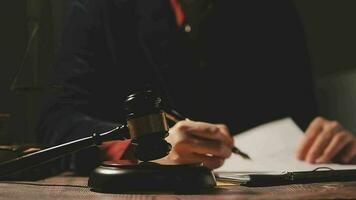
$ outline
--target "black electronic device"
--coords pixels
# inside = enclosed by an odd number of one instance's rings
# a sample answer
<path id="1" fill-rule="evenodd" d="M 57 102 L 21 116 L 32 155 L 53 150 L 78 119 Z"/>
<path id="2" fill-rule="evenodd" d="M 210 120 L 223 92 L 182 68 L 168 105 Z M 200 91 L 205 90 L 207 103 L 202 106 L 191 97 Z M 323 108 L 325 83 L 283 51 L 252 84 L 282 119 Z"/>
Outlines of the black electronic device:
<path id="1" fill-rule="evenodd" d="M 89 178 L 88 185 L 92 191 L 101 192 L 117 193 L 122 192 L 167 190 L 174 191 L 194 191 L 215 187 L 216 183 L 214 175 L 212 171 L 200 165 L 162 165 L 149 162 L 149 161 L 164 157 L 171 151 L 171 145 L 165 139 L 168 135 L 169 128 L 166 117 L 165 111 L 160 108 L 161 99 L 155 95 L 151 90 L 140 92 L 128 96 L 125 102 L 125 106 L 127 113 L 127 123 L 112 130 L 102 133 L 95 133 L 90 136 L 41 150 L 21 156 L 11 160 L 0 163 L 0 179 L 8 177 L 10 175 L 52 160 L 65 155 L 100 144 L 105 141 L 131 139 L 134 147 L 134 154 L 137 159 L 141 161 L 139 165 L 123 165 L 104 163 L 92 172 Z"/>

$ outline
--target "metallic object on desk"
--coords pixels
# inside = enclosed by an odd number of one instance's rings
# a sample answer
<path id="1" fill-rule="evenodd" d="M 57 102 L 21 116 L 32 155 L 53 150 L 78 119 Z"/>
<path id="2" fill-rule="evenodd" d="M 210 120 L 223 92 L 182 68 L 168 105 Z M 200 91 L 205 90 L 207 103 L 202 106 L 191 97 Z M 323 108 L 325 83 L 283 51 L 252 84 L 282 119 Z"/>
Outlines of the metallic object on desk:
<path id="1" fill-rule="evenodd" d="M 24 155 L 11 160 L 0 163 L 0 180 L 8 180 L 10 175 L 36 166 L 65 155 L 100 144 L 105 141 L 120 140 L 131 138 L 134 146 L 135 155 L 139 160 L 146 161 L 157 159 L 166 156 L 171 149 L 170 144 L 164 140 L 168 133 L 168 128 L 165 116 L 159 108 L 160 98 L 156 97 L 149 91 L 145 91 L 140 93 L 136 93 L 128 97 L 125 103 L 127 114 L 127 124 L 103 133 L 95 133 L 91 136 L 72 141 Z M 119 165 L 111 163 L 104 163 L 93 171 L 89 178 L 88 185 L 92 191 L 113 193 L 120 192 L 128 192 L 136 190 L 154 190 L 185 191 L 189 190 L 197 191 L 201 189 L 211 188 L 216 186 L 216 182 L 215 177 L 211 170 L 201 165 L 164 165 L 148 162 L 142 162 L 138 165 Z M 16 149 L 5 147 L 4 149 L 12 151 Z"/>
<path id="2" fill-rule="evenodd" d="M 169 128 L 164 114 L 160 107 L 161 99 L 155 95 L 152 91 L 148 90 L 148 91 L 139 92 L 132 94 L 128 96 L 125 102 L 125 106 L 127 113 L 127 124 L 132 142 L 135 147 L 134 150 L 135 157 L 143 161 L 148 161 L 158 159 L 168 155 L 171 149 L 171 145 L 164 140 L 168 135 Z"/>
<path id="3" fill-rule="evenodd" d="M 126 126 L 121 126 L 109 131 L 102 133 L 98 134 L 94 133 L 93 135 L 73 141 L 62 144 L 44 149 L 27 154 L 21 156 L 4 162 L 0 162 L 0 180 L 7 179 L 11 175 L 15 173 L 23 171 L 55 159 L 62 156 L 84 149 L 100 144 L 105 141 L 116 140 L 122 140 L 126 138 L 126 134 L 128 131 Z"/>
<path id="4" fill-rule="evenodd" d="M 152 91 L 143 91 L 129 96 L 125 103 L 128 114 L 127 119 L 128 127 L 134 148 L 134 155 L 140 160 L 145 161 L 135 165 L 126 165 L 111 163 L 104 163 L 92 172 L 88 181 L 88 185 L 92 191 L 108 193 L 121 193 L 137 191 L 198 191 L 202 189 L 212 188 L 216 186 L 216 182 L 215 177 L 211 170 L 199 164 L 185 165 L 181 164 L 177 165 L 163 165 L 147 161 L 157 159 L 165 156 L 171 151 L 171 145 L 165 141 L 169 129 L 164 111 L 160 107 L 161 98 L 155 96 Z"/>
<path id="5" fill-rule="evenodd" d="M 163 125 L 165 124 L 164 118 L 160 117 L 160 111 L 158 108 L 159 101 L 152 97 L 150 93 L 142 93 L 128 96 L 126 103 L 126 108 L 128 112 L 127 121 L 127 125 L 123 125 L 103 133 L 94 133 L 90 136 L 76 140 L 23 155 L 14 159 L 0 163 L 0 179 L 10 174 L 18 172 L 41 164 L 62 156 L 84 149 L 101 144 L 102 142 L 114 140 L 122 140 L 130 138 L 129 132 L 135 130 L 139 130 L 143 133 L 130 133 L 134 145 L 136 146 L 135 153 L 138 159 L 145 161 L 156 159 L 163 157 L 169 153 L 171 146 L 164 139 L 168 134 L 168 127 Z M 151 117 L 156 114 L 155 121 L 144 120 L 142 119 Z M 7 150 L 11 150 L 11 148 L 6 148 Z M 137 122 L 133 123 L 136 119 Z"/>

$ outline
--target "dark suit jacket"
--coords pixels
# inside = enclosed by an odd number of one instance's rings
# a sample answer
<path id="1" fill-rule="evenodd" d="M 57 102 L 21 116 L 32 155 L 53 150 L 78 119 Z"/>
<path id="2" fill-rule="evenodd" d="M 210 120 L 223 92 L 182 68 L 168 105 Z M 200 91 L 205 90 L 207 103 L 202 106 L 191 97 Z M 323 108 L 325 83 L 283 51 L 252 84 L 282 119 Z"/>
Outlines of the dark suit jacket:
<path id="1" fill-rule="evenodd" d="M 128 94 L 148 86 L 159 92 L 170 106 L 193 119 L 215 123 L 226 123 L 234 134 L 264 122 L 284 117 L 290 116 L 304 129 L 316 112 L 312 83 L 312 77 L 303 29 L 299 18 L 291 2 L 286 0 L 250 0 L 246 1 L 226 0 L 215 0 L 212 12 L 202 20 L 199 27 L 191 27 L 196 37 L 192 37 L 176 26 L 175 18 L 168 0 L 74 0 L 70 3 L 69 15 L 64 32 L 63 43 L 60 49 L 53 83 L 63 86 L 64 90 L 58 95 L 53 95 L 46 100 L 39 124 L 39 141 L 46 146 L 50 146 L 89 135 L 95 132 L 107 130 L 127 121 L 123 109 L 123 102 Z M 81 154 L 90 155 L 88 159 L 77 155 L 76 168 L 87 167 L 94 163 L 95 148 Z"/>

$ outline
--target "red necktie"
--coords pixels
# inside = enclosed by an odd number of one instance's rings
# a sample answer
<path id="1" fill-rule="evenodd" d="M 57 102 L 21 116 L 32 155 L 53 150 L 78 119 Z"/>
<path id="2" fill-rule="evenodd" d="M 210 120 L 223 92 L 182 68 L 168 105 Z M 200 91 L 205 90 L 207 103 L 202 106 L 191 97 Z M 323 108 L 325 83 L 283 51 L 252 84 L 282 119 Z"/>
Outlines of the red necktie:
<path id="1" fill-rule="evenodd" d="M 183 25 L 185 17 L 183 10 L 179 2 L 177 1 L 179 0 L 170 0 L 171 5 L 173 10 L 176 17 L 176 22 L 179 27 Z"/>

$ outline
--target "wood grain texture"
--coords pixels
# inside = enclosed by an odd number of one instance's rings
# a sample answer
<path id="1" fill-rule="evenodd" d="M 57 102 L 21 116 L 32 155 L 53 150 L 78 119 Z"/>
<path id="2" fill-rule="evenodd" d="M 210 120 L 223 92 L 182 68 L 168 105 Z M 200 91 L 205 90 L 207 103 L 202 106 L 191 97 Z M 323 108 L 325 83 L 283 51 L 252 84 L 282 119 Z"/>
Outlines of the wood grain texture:
<path id="1" fill-rule="evenodd" d="M 222 200 L 245 199 L 356 199 L 356 181 L 352 182 L 332 182 L 324 183 L 302 184 L 280 186 L 268 187 L 246 187 L 237 185 L 221 184 L 215 189 L 208 191 L 201 191 L 196 194 L 177 194 L 164 192 L 148 193 L 118 194 L 107 194 L 92 192 L 87 186 L 88 177 L 74 177 L 64 173 L 63 175 L 34 182 L 0 182 L 0 199 L 14 199 L 19 200 L 26 199 L 31 199 L 54 200 L 52 199 L 77 200 L 112 200 L 116 199 L 133 200 L 191 200 L 195 199 L 208 200 Z"/>

